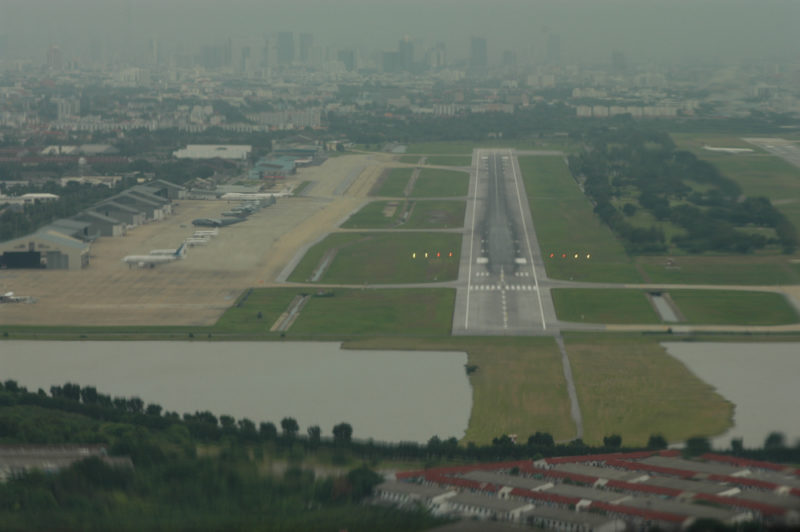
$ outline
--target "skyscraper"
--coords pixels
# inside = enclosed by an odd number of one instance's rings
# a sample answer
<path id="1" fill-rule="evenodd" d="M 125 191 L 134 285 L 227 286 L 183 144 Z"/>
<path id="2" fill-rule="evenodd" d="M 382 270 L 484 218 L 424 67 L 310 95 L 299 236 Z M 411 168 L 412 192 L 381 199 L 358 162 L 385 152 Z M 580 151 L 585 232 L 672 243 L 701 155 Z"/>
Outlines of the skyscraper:
<path id="1" fill-rule="evenodd" d="M 311 56 L 311 51 L 313 44 L 313 35 L 309 33 L 301 33 L 299 36 L 299 51 L 298 58 L 301 63 L 306 64 L 310 62 Z"/>
<path id="2" fill-rule="evenodd" d="M 488 55 L 487 42 L 485 38 L 477 37 L 472 37 L 470 44 L 470 59 L 469 63 L 471 68 L 476 69 L 484 69 L 488 67 Z"/>
<path id="3" fill-rule="evenodd" d="M 279 32 L 277 40 L 277 60 L 279 65 L 290 65 L 294 62 L 295 56 L 294 36 L 292 32 Z"/>
<path id="4" fill-rule="evenodd" d="M 414 63 L 414 55 L 413 44 L 408 36 L 405 36 L 398 42 L 399 64 L 400 70 L 407 71 L 411 71 Z"/>

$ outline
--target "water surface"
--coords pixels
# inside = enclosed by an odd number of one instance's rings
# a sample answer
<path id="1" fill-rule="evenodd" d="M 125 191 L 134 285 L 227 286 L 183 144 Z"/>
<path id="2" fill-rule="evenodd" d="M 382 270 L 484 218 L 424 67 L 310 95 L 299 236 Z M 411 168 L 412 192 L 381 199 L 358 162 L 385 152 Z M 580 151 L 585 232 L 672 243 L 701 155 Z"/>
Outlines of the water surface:
<path id="1" fill-rule="evenodd" d="M 461 438 L 466 430 L 472 402 L 472 395 L 464 367 L 467 361 L 465 353 L 415 351 L 411 352 L 342 350 L 337 343 L 292 342 L 89 342 L 0 341 L 0 380 L 15 379 L 30 390 L 45 389 L 68 382 L 96 386 L 99 391 L 114 396 L 138 396 L 148 403 L 159 403 L 164 409 L 181 413 L 208 410 L 216 415 L 227 414 L 239 418 L 246 417 L 257 423 L 270 420 L 277 425 L 284 416 L 295 417 L 303 432 L 309 425 L 319 425 L 328 437 L 334 424 L 345 421 L 354 427 L 354 437 L 390 441 L 426 441 L 432 436 Z"/>
<path id="2" fill-rule="evenodd" d="M 681 361 L 697 376 L 714 387 L 724 397 L 735 404 L 734 427 L 724 434 L 711 440 L 715 448 L 728 448 L 732 438 L 743 438 L 745 447 L 761 447 L 769 432 L 778 431 L 784 433 L 788 444 L 793 445 L 800 437 L 800 343 L 743 343 L 669 342 L 663 344 L 669 353 Z"/>

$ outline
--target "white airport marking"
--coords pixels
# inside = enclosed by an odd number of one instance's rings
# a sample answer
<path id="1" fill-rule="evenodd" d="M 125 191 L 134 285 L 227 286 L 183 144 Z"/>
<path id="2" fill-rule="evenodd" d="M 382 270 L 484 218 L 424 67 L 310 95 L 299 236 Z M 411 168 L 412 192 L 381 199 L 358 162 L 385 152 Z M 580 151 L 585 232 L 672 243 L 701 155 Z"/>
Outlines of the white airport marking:
<path id="1" fill-rule="evenodd" d="M 479 257 L 476 259 L 476 263 L 479 264 L 487 264 L 488 262 L 488 258 L 486 257 Z"/>

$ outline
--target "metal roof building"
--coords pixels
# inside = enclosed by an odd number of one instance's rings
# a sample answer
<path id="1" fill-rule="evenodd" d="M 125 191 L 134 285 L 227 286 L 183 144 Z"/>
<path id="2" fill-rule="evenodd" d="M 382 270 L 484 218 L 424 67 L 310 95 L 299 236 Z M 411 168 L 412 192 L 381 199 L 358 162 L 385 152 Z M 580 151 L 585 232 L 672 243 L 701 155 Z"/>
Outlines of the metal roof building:
<path id="1" fill-rule="evenodd" d="M 9 268 L 38 268 L 77 270 L 88 267 L 90 244 L 53 230 L 44 229 L 35 233 L 0 243 L 0 267 Z"/>

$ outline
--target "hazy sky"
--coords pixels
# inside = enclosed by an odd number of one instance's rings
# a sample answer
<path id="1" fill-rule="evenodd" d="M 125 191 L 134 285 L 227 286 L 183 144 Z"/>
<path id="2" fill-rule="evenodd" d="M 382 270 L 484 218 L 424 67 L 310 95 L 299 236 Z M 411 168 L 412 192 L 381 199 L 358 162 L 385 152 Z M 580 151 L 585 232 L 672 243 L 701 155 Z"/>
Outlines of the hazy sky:
<path id="1" fill-rule="evenodd" d="M 445 41 L 451 58 L 465 57 L 470 35 L 486 37 L 491 60 L 496 60 L 505 48 L 516 51 L 520 58 L 529 53 L 543 53 L 548 33 L 560 35 L 562 56 L 567 62 L 608 60 L 610 50 L 619 49 L 633 60 L 715 60 L 739 57 L 769 61 L 776 58 L 800 60 L 800 0 L 341 0 L 0 0 L 1 54 L 41 54 L 51 44 L 59 45 L 65 52 L 80 53 L 92 40 L 108 47 L 140 46 L 154 36 L 166 48 L 181 42 L 185 49 L 220 42 L 226 38 L 260 40 L 266 34 L 282 31 L 313 32 L 316 44 L 379 50 L 394 48 L 398 40 L 407 34 L 418 44 L 417 53 L 438 41 Z"/>

